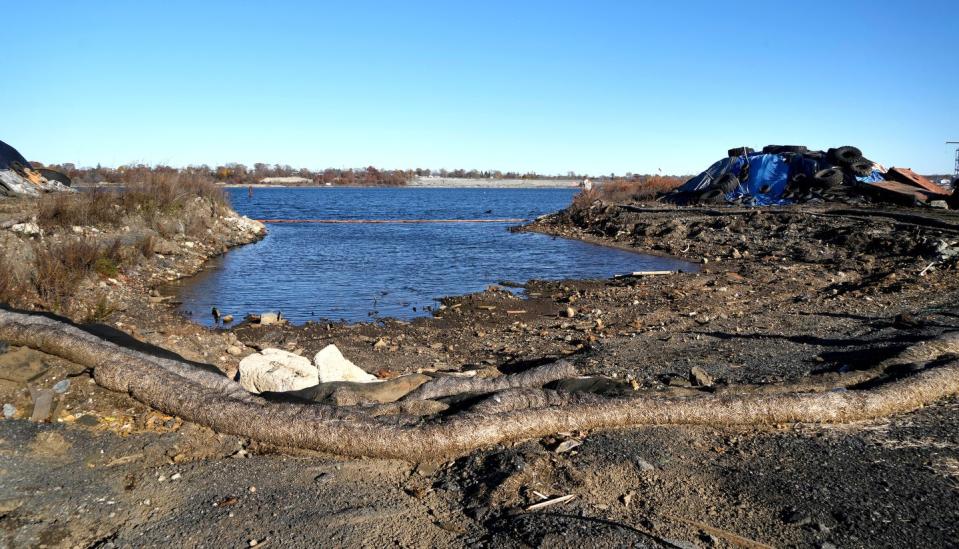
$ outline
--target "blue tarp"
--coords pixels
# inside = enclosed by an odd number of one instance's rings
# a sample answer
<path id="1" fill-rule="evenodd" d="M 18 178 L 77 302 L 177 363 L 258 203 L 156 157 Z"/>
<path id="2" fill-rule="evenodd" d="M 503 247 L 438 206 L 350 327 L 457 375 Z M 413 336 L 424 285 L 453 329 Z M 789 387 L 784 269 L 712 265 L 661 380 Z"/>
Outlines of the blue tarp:
<path id="1" fill-rule="evenodd" d="M 790 165 L 780 154 L 756 154 L 748 157 L 748 177 L 732 194 L 733 199 L 743 196 L 751 199 L 753 204 L 758 205 L 785 204 L 792 201 L 781 198 L 786 189 L 790 174 Z"/>
<path id="2" fill-rule="evenodd" d="M 757 205 L 787 204 L 793 202 L 783 197 L 791 172 L 791 166 L 781 154 L 754 153 L 749 155 L 722 159 L 715 163 L 704 172 L 685 183 L 679 190 L 685 192 L 700 191 L 707 188 L 724 174 L 732 173 L 741 179 L 739 187 L 726 195 L 727 200 L 743 199 L 747 203 Z M 805 159 L 804 163 L 794 167 L 813 173 L 818 169 L 818 162 L 811 159 Z M 745 181 L 741 180 L 743 175 L 746 175 Z M 810 165 L 805 165 L 806 160 Z"/>
<path id="3" fill-rule="evenodd" d="M 862 183 L 866 183 L 870 184 L 879 182 L 885 180 L 882 172 L 877 170 L 873 170 L 869 176 L 857 176 L 856 180 Z"/>

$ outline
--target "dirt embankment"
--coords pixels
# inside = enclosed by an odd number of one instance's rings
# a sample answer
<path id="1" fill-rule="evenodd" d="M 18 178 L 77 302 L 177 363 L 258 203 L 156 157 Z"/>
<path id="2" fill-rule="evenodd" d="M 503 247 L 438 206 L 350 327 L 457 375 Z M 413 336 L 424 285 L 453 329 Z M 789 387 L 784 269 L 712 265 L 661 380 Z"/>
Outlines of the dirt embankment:
<path id="1" fill-rule="evenodd" d="M 405 546 L 469 545 L 538 546 L 857 546 L 918 544 L 944 547 L 959 540 L 955 492 L 959 482 L 959 416 L 955 399 L 889 419 L 842 426 L 780 425 L 762 428 L 648 427 L 608 432 L 573 432 L 481 450 L 451 462 L 408 465 L 386 460 L 345 460 L 313 453 L 278 449 L 198 428 L 90 384 L 82 368 L 43 355 L 52 382 L 70 376 L 73 382 L 54 425 L 5 421 L 0 451 L 10 459 L 0 479 L 0 523 L 10 544 L 247 544 L 269 540 L 289 546 L 382 544 L 393 541 Z M 207 331 L 179 320 L 160 296 L 150 300 L 147 274 L 103 288 L 127 309 L 110 315 L 106 322 L 142 340 L 229 371 L 236 357 L 264 347 L 282 347 L 308 356 L 332 342 L 357 364 L 384 377 L 411 371 L 476 371 L 475 376 L 497 377 L 562 357 L 606 380 L 589 390 L 608 393 L 687 387 L 708 391 L 735 384 L 780 382 L 822 372 L 846 372 L 867 368 L 914 343 L 959 328 L 959 286 L 953 250 L 959 237 L 959 217 L 951 212 L 811 208 L 707 210 L 597 204 L 547 217 L 524 229 L 675 256 L 701 264 L 699 272 L 612 280 L 530 282 L 521 298 L 498 286 L 477 294 L 449 298 L 432 318 L 366 324 L 314 323 L 298 326 L 242 324 L 229 332 Z M 566 494 L 574 499 L 529 512 L 529 506 Z"/>

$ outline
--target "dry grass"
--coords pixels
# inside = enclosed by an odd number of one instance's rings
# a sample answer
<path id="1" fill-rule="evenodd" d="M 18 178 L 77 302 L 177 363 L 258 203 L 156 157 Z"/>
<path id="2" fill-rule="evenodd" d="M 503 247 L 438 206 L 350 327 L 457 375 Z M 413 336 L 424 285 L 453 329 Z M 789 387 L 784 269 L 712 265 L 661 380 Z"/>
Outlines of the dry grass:
<path id="1" fill-rule="evenodd" d="M 119 273 L 120 267 L 131 260 L 127 253 L 129 250 L 123 246 L 119 240 L 114 240 L 105 246 L 91 240 L 77 238 L 63 242 L 45 246 L 41 244 L 35 247 L 36 260 L 31 281 L 38 298 L 45 305 L 55 310 L 63 309 L 80 284 L 88 275 L 95 273 L 103 277 L 113 277 Z"/>
<path id="2" fill-rule="evenodd" d="M 0 303 L 10 303 L 21 294 L 20 287 L 14 268 L 6 257 L 0 255 Z"/>
<path id="3" fill-rule="evenodd" d="M 615 180 L 601 186 L 600 192 L 604 200 L 611 201 L 624 201 L 653 199 L 661 194 L 671 191 L 684 183 L 684 179 L 677 177 L 652 176 L 635 180 Z"/>
<path id="4" fill-rule="evenodd" d="M 98 188 L 88 192 L 74 193 L 52 193 L 41 197 L 39 204 L 38 223 L 46 229 L 66 228 L 87 225 L 113 227 L 131 223 L 131 218 L 138 218 L 147 226 L 164 233 L 161 226 L 164 218 L 175 217 L 183 213 L 189 203 L 197 198 L 201 198 L 217 209 L 223 209 L 229 206 L 225 192 L 209 178 L 195 173 L 147 172 L 141 181 L 130 184 L 120 190 L 106 190 Z M 205 231 L 207 227 L 191 223 L 194 229 Z"/>
<path id="5" fill-rule="evenodd" d="M 96 302 L 91 312 L 85 317 L 83 322 L 86 324 L 104 322 L 118 310 L 108 299 L 105 295 L 101 295 Z"/>
<path id="6" fill-rule="evenodd" d="M 573 202 L 574 207 L 585 207 L 597 200 L 608 202 L 633 202 L 653 199 L 682 185 L 687 179 L 674 176 L 639 176 L 627 179 L 621 178 L 603 182 L 597 184 L 589 191 L 585 190 L 575 196 Z"/>

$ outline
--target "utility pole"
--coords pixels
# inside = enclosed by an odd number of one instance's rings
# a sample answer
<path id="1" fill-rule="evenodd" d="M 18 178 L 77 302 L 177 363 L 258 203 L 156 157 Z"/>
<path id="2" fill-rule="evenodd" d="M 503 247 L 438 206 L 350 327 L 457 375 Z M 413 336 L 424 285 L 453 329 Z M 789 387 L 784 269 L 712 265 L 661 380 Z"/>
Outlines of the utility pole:
<path id="1" fill-rule="evenodd" d="M 955 185 L 959 184 L 959 146 L 956 149 L 954 175 L 953 183 L 955 187 Z M 946 144 L 959 145 L 959 141 L 947 141 Z"/>

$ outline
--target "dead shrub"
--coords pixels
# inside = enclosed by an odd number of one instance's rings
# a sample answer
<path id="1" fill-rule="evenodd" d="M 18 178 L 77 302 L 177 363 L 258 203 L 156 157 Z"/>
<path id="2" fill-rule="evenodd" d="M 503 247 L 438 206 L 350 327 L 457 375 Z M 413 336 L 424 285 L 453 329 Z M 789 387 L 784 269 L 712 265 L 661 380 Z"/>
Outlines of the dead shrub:
<path id="1" fill-rule="evenodd" d="M 599 198 L 599 192 L 594 188 L 589 189 L 584 189 L 573 197 L 572 204 L 574 208 L 586 208 Z"/>
<path id="2" fill-rule="evenodd" d="M 110 302 L 105 295 L 101 295 L 97 300 L 92 311 L 85 317 L 83 322 L 86 324 L 103 322 L 108 319 L 111 315 L 117 311 L 117 307 Z"/>
<path id="3" fill-rule="evenodd" d="M 679 186 L 684 182 L 683 178 L 668 176 L 649 176 L 632 179 L 621 179 L 608 182 L 598 187 L 603 200 L 611 202 L 626 201 L 638 201 L 652 199 Z"/>
<path id="4" fill-rule="evenodd" d="M 125 255 L 126 249 L 120 240 L 116 239 L 106 246 L 101 246 L 94 241 L 77 238 L 47 246 L 39 246 L 35 248 L 36 262 L 32 279 L 34 289 L 42 302 L 56 309 L 63 308 L 75 292 L 81 281 L 90 274 L 95 273 L 104 277 L 112 277 L 118 274 L 121 266 L 127 262 Z"/>
<path id="5" fill-rule="evenodd" d="M 20 285 L 13 266 L 6 257 L 0 256 L 0 302 L 7 303 L 11 303 L 21 295 Z"/>
<path id="6" fill-rule="evenodd" d="M 145 225 L 163 232 L 159 226 L 164 219 L 181 214 L 198 197 L 215 213 L 221 213 L 229 207 L 227 196 L 223 189 L 214 183 L 211 177 L 191 172 L 163 172 L 146 172 L 141 180 L 128 184 L 123 189 L 111 190 L 96 188 L 89 192 L 69 193 L 53 193 L 42 196 L 39 203 L 38 224 L 47 229 L 87 225 L 117 227 L 135 217 L 139 217 Z"/>
<path id="7" fill-rule="evenodd" d="M 81 280 L 86 276 L 92 263 L 96 258 L 96 254 L 86 262 L 86 253 L 83 245 L 57 245 L 59 246 L 37 248 L 35 264 L 32 281 L 35 290 L 40 301 L 54 310 L 60 310 L 65 306 L 67 301 L 74 293 Z"/>
<path id="8" fill-rule="evenodd" d="M 619 178 L 597 183 L 589 192 L 585 190 L 576 195 L 573 200 L 573 207 L 587 207 L 596 200 L 601 200 L 605 202 L 628 202 L 649 200 L 654 199 L 680 186 L 687 180 L 683 177 L 654 175 L 656 176 L 637 176 L 630 178 Z"/>
<path id="9" fill-rule="evenodd" d="M 136 247 L 142 257 L 148 258 L 152 257 L 155 253 L 155 240 L 152 235 L 148 235 L 138 241 Z"/>
<path id="10" fill-rule="evenodd" d="M 173 213 L 181 210 L 192 200 L 198 197 L 210 202 L 214 207 L 225 208 L 228 204 L 227 196 L 223 188 L 215 184 L 212 178 L 197 173 L 157 172 L 148 172 L 142 180 L 127 185 L 121 195 L 127 210 L 148 213 L 154 211 L 165 213 Z"/>
<path id="11" fill-rule="evenodd" d="M 122 212 L 117 202 L 117 193 L 100 189 L 95 189 L 89 192 L 71 193 L 51 193 L 43 195 L 40 199 L 37 222 L 44 228 L 49 228 L 95 225 L 103 225 L 112 226 L 118 224 L 122 216 Z"/>

